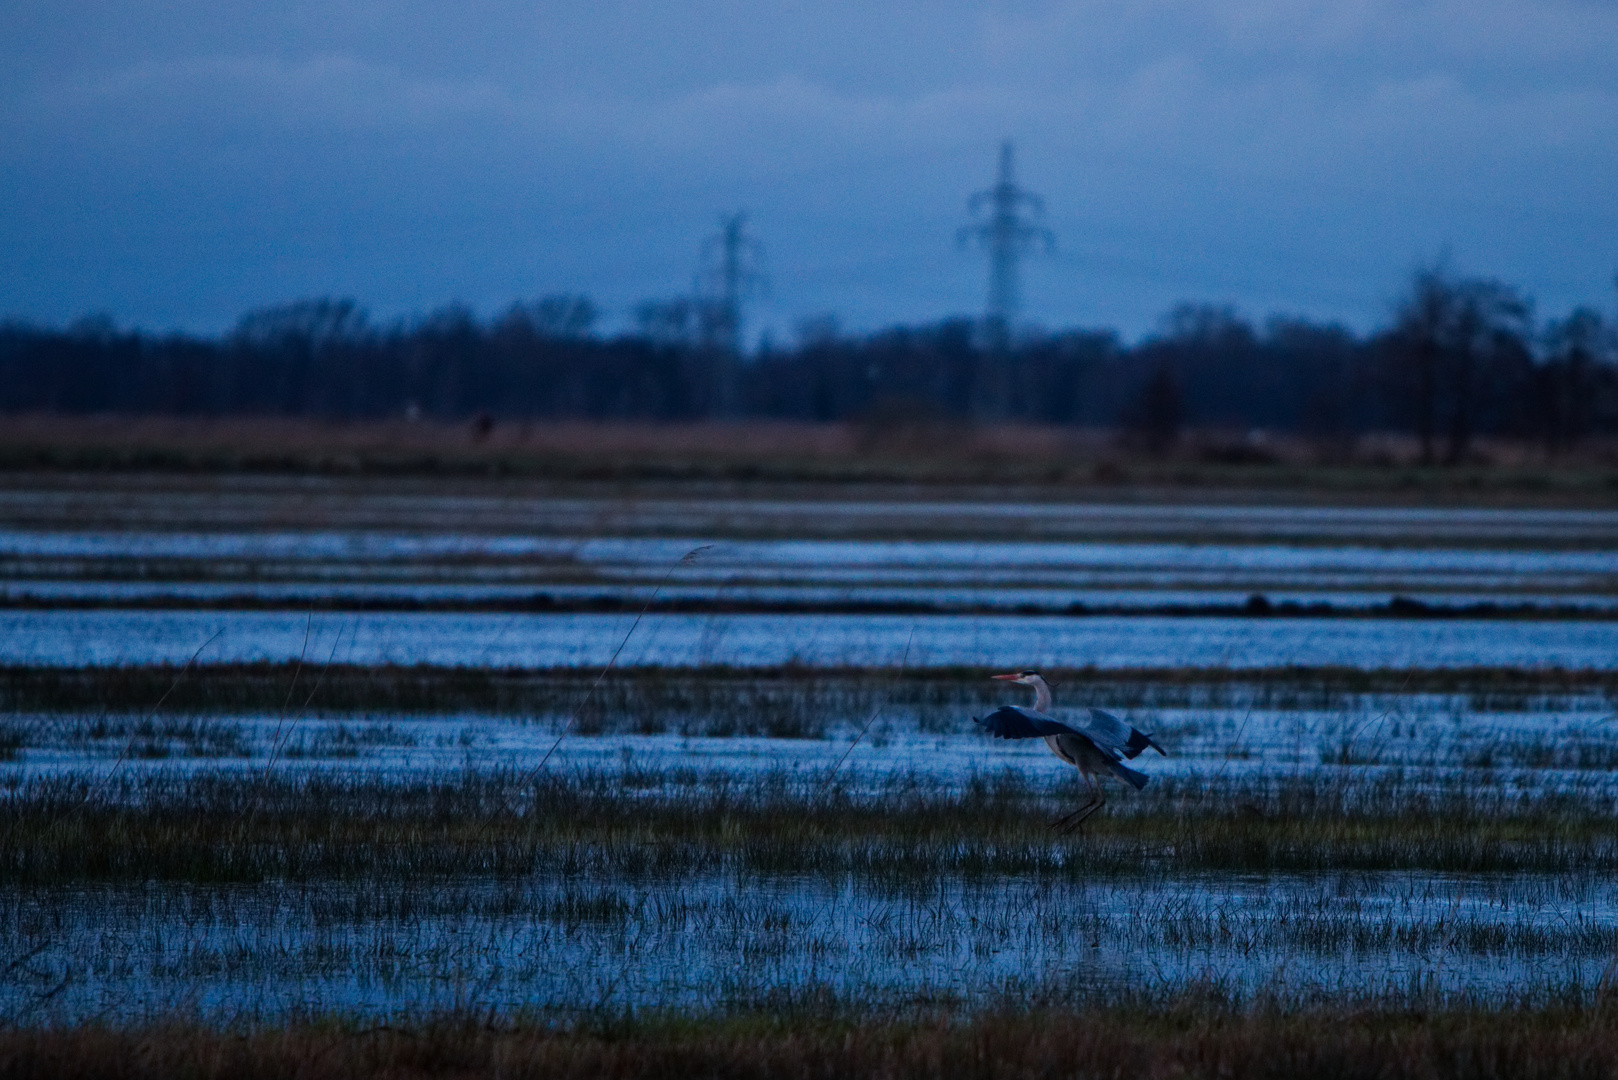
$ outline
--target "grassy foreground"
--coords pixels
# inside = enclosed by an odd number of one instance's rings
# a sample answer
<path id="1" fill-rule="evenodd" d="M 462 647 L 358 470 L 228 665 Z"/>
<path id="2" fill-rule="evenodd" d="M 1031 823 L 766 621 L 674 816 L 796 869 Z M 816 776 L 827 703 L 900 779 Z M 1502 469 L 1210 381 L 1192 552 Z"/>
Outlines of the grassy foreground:
<path id="1" fill-rule="evenodd" d="M 1618 830 L 1605 785 L 1532 792 L 1399 772 L 1364 777 L 1348 768 L 1336 783 L 1312 775 L 1166 778 L 1133 799 L 1117 798 L 1076 837 L 1056 837 L 1046 822 L 1076 805 L 1072 786 L 1038 786 L 1013 773 L 981 777 L 954 791 L 903 775 L 873 787 L 774 774 L 749 779 L 630 769 L 619 772 L 519 775 L 475 772 L 405 781 L 326 773 L 257 779 L 236 773 L 159 774 L 100 783 L 81 778 L 27 780 L 0 794 L 0 877 L 19 885 L 51 886 L 88 881 L 226 882 L 368 880 L 401 882 L 595 872 L 631 880 L 724 872 L 772 875 L 849 875 L 903 887 L 950 875 L 982 881 L 1013 874 L 1051 881 L 1196 872 L 1293 873 L 1394 870 L 1471 874 L 1570 873 L 1585 877 L 1618 872 Z"/>
<path id="2" fill-rule="evenodd" d="M 1077 1011 L 1013 1010 L 984 1012 L 964 1018 L 870 1019 L 753 1016 L 705 1019 L 637 1018 L 569 1031 L 466 1015 L 410 1027 L 358 1025 L 330 1019 L 241 1032 L 178 1022 L 133 1027 L 51 1027 L 0 1031 L 0 1075 L 20 1077 L 153 1078 L 364 1077 L 458 1077 L 629 1078 L 652 1077 L 1045 1077 L 1448 1078 L 1453 1077 L 1590 1078 L 1618 1076 L 1618 1013 L 1611 1006 L 1478 1009 L 1462 1005 L 1420 1010 L 1338 1005 L 1300 1010 L 1244 1009 L 1190 999 L 1178 1003 Z"/>

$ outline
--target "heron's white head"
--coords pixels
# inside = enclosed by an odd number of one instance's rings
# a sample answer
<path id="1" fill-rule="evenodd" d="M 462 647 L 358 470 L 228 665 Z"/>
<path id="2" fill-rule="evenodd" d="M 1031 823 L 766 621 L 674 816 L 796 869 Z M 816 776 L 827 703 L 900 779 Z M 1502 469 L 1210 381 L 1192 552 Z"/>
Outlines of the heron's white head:
<path id="1" fill-rule="evenodd" d="M 995 680 L 1011 682 L 1031 687 L 1035 690 L 1036 698 L 1034 706 L 1036 710 L 1043 712 L 1049 709 L 1051 704 L 1051 689 L 1038 671 L 1024 670 L 1020 672 L 993 676 Z"/>
<path id="2" fill-rule="evenodd" d="M 994 680 L 1011 682 L 1023 685 L 1037 686 L 1045 683 L 1039 672 L 1032 670 L 1025 670 L 1020 672 L 991 676 Z"/>

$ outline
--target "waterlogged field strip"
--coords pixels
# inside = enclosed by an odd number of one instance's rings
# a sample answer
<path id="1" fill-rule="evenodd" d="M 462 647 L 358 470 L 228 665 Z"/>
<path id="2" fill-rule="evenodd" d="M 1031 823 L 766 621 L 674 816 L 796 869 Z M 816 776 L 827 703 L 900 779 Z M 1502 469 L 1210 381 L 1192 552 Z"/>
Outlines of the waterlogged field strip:
<path id="1" fill-rule="evenodd" d="M 687 707 L 656 713 L 615 694 L 557 745 L 556 736 L 573 714 L 549 711 L 528 718 L 476 713 L 386 718 L 341 713 L 290 719 L 282 714 L 15 714 L 0 724 L 0 775 L 237 770 L 249 775 L 273 763 L 283 771 L 317 770 L 430 777 L 462 769 L 519 769 L 550 754 L 558 770 L 603 768 L 721 773 L 742 781 L 771 774 L 813 777 L 839 771 L 847 782 L 876 783 L 898 775 L 954 791 L 982 777 L 1012 770 L 1041 781 L 1075 778 L 1038 743 L 987 739 L 963 710 L 945 705 L 887 704 L 871 727 L 797 707 L 770 709 Z M 1109 702 L 1172 749 L 1172 757 L 1149 762 L 1153 778 L 1192 777 L 1214 770 L 1233 776 L 1281 770 L 1325 784 L 1341 783 L 1346 768 L 1367 779 L 1387 770 L 1470 771 L 1516 787 L 1569 783 L 1618 785 L 1618 740 L 1605 699 L 1563 702 L 1559 713 L 1474 712 L 1459 695 L 1368 696 L 1350 711 L 1225 707 L 1131 709 Z"/>
<path id="2" fill-rule="evenodd" d="M 294 775 L 230 772 L 127 774 L 112 778 L 11 775 L 4 796 L 9 823 L 0 851 L 8 881 L 46 885 L 102 880 L 242 881 L 444 877 L 596 872 L 638 878 L 731 871 L 765 875 L 849 875 L 901 883 L 955 876 L 991 880 L 1006 874 L 1070 880 L 1162 877 L 1194 872 L 1254 873 L 1413 870 L 1453 873 L 1572 873 L 1608 875 L 1618 867 L 1617 795 L 1604 774 L 1482 784 L 1476 776 L 1386 770 L 1374 776 L 1266 773 L 1164 776 L 1137 799 L 1116 799 L 1078 841 L 1059 841 L 1045 824 L 1071 807 L 1077 793 L 1070 782 L 1006 771 L 947 789 L 911 774 L 829 780 L 825 772 L 734 774 L 630 766 L 617 770 L 542 774 L 529 784 L 518 775 L 467 772 L 417 779 L 322 769 Z"/>
<path id="3" fill-rule="evenodd" d="M 1297 1000 L 1324 990 L 1370 997 L 1574 999 L 1595 989 L 1618 931 L 1610 895 L 1563 881 L 1530 879 L 1504 885 L 1398 875 L 1171 883 L 950 882 L 909 890 L 834 882 L 701 876 L 659 883 L 576 876 L 500 884 L 447 882 L 245 887 L 100 888 L 47 894 L 0 892 L 0 912 L 28 954 L 29 978 L 0 991 L 0 1010 L 23 1012 L 40 990 L 63 985 L 47 1012 L 57 1018 L 198 1011 L 229 1020 L 278 1020 L 319 1005 L 359 1015 L 421 1017 L 460 1008 L 560 1016 L 662 1008 L 700 1013 L 747 1007 L 789 1009 L 823 998 L 879 1009 L 914 1001 L 977 1006 L 1006 996 L 1081 1004 L 1131 992 L 1164 997 L 1189 984 L 1210 985 L 1233 997 Z"/>
<path id="4" fill-rule="evenodd" d="M 92 791 L 84 781 L 26 781 L 7 792 L 0 917 L 15 972 L 0 1001 L 10 1017 L 150 1016 L 182 1009 L 224 1019 L 276 1020 L 314 1007 L 371 1016 L 424 1015 L 462 1007 L 568 1015 L 652 1007 L 703 1011 L 847 1002 L 878 1008 L 922 1001 L 976 1005 L 999 998 L 1085 1003 L 1121 988 L 1169 996 L 1190 984 L 1291 1001 L 1323 993 L 1392 998 L 1589 999 L 1618 943 L 1618 843 L 1611 791 L 1585 786 L 1530 793 L 1392 776 L 1336 789 L 1288 777 L 1184 778 L 1155 786 L 1078 839 L 1054 839 L 1042 823 L 1063 801 L 1065 785 L 1034 786 L 1012 773 L 947 796 L 902 777 L 876 788 L 630 770 L 523 781 L 475 772 L 410 784 L 332 775 L 244 782 L 240 775 L 129 778 Z"/>
<path id="5" fill-rule="evenodd" d="M 47 531 L 142 531 L 247 532 L 276 527 L 356 533 L 387 531 L 569 537 L 696 537 L 750 539 L 946 539 L 1036 541 L 1134 541 L 1472 546 L 1530 549 L 1607 548 L 1618 533 L 1618 512 L 1604 506 L 1592 509 L 1360 506 L 1211 504 L 1143 499 L 1127 502 L 1077 498 L 1071 489 L 1017 487 L 1011 499 L 1001 485 L 918 488 L 903 484 L 753 485 L 740 495 L 735 487 L 686 483 L 616 484 L 604 495 L 598 485 L 556 485 L 457 478 L 451 481 L 246 475 L 195 477 L 71 475 L 15 476 L 0 492 L 0 519 L 14 528 Z"/>
<path id="6" fill-rule="evenodd" d="M 308 612 L 286 611 L 0 610 L 0 664 L 66 667 L 182 664 L 204 644 L 207 662 L 288 662 L 312 654 L 348 664 L 513 668 L 600 667 L 616 654 L 623 667 L 779 666 L 897 668 L 909 649 L 908 666 L 918 668 L 983 667 L 1214 668 L 1356 667 L 1363 669 L 1503 667 L 1618 671 L 1618 622 L 1299 618 L 978 616 L 648 614 L 625 645 L 635 615 L 388 612 L 322 616 L 312 641 Z"/>
<path id="7" fill-rule="evenodd" d="M 62 670 L 0 669 L 0 775 L 118 768 L 123 771 L 264 767 L 273 757 L 283 769 L 330 768 L 428 775 L 463 769 L 517 769 L 550 753 L 564 726 L 571 735 L 554 748 L 557 769 L 639 768 L 720 771 L 742 778 L 772 772 L 812 774 L 843 766 L 848 777 L 917 776 L 951 790 L 980 775 L 1011 769 L 1035 778 L 1072 776 L 1039 742 L 988 740 L 971 720 L 1003 703 L 1006 694 L 981 671 L 946 672 L 674 671 L 631 669 L 592 689 L 594 674 L 564 671 L 517 673 L 453 670 L 280 666 Z M 1520 671 L 1338 672 L 1050 672 L 1059 687 L 1059 707 L 1091 704 L 1114 711 L 1157 736 L 1173 755 L 1150 761 L 1153 776 L 1361 768 L 1512 770 L 1539 782 L 1566 772 L 1586 780 L 1618 768 L 1618 676 Z M 317 708 L 282 709 L 293 698 Z"/>
<path id="8" fill-rule="evenodd" d="M 1387 617 L 1606 620 L 1618 615 L 1618 598 L 1604 592 L 1442 592 L 1407 590 L 1398 592 L 1256 591 L 1248 587 L 1213 589 L 1091 589 L 886 587 L 758 586 L 723 584 L 716 586 L 673 585 L 659 590 L 650 609 L 661 612 L 732 614 L 1016 614 L 1333 617 Z M 25 608 L 118 609 L 144 608 L 225 611 L 272 609 L 330 612 L 420 611 L 549 612 L 639 612 L 652 592 L 653 585 L 524 586 L 404 585 L 336 583 L 249 584 L 52 581 L 0 582 L 0 605 Z"/>
<path id="9" fill-rule="evenodd" d="M 0 576 L 9 599 L 94 601 L 184 599 L 405 601 L 472 604 L 542 596 L 555 603 L 634 598 L 663 580 L 668 601 L 830 605 L 859 602 L 990 609 L 1028 606 L 1057 611 L 1075 604 L 1132 607 L 1228 604 L 1260 592 L 1276 601 L 1362 609 L 1399 594 L 1446 605 L 1493 603 L 1610 608 L 1618 598 L 1618 555 L 1606 550 L 1481 550 L 1456 548 L 1219 544 L 657 539 L 314 531 L 229 533 L 116 532 L 38 532 L 0 529 Z M 678 566 L 683 554 L 702 546 L 703 558 Z"/>

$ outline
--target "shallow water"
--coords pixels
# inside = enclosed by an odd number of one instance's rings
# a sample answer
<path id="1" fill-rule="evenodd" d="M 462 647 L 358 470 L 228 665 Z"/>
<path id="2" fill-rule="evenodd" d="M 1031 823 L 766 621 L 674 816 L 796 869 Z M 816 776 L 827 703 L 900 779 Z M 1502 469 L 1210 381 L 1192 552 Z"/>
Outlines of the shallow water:
<path id="1" fill-rule="evenodd" d="M 510 668 L 601 667 L 618 652 L 618 665 L 846 666 L 864 668 L 949 666 L 1147 668 L 1265 668 L 1291 666 L 1335 666 L 1368 670 L 1489 666 L 1603 671 L 1618 668 L 1618 622 L 1111 616 L 646 615 L 635 627 L 635 615 L 440 613 L 389 612 L 322 616 L 312 640 L 308 614 L 295 611 L 0 610 L 0 663 L 72 667 L 184 663 L 196 653 L 202 662 L 323 660 L 359 664 L 421 664 Z"/>
<path id="2" fill-rule="evenodd" d="M 1292 999 L 1318 994 L 1513 997 L 1591 992 L 1609 961 L 1618 931 L 1618 888 L 1592 875 L 1476 877 L 1399 873 L 1246 876 L 1176 873 L 1170 859 L 1125 880 L 915 877 L 762 875 L 741 868 L 675 881 L 544 870 L 512 880 L 270 882 L 248 886 L 148 883 L 0 890 L 0 963 L 16 966 L 0 990 L 0 1016 L 17 1022 L 195 1013 L 213 1019 L 270 1019 L 331 1009 L 374 1018 L 455 1008 L 564 1015 L 640 1008 L 780 1007 L 825 995 L 870 1007 L 918 1001 L 1077 1001 L 1122 990 L 1173 993 L 1191 985 Z M 883 703 L 875 686 L 869 702 L 852 702 L 816 737 L 791 739 L 632 731 L 649 717 L 617 712 L 589 718 L 609 733 L 557 735 L 580 704 L 575 694 L 534 716 L 16 716 L 29 732 L 14 760 L 0 764 L 0 783 L 49 772 L 141 773 L 220 768 L 262 777 L 273 753 L 278 774 L 314 770 L 425 777 L 466 770 L 525 770 L 554 746 L 548 767 L 560 774 L 615 774 L 666 797 L 681 785 L 780 780 L 818 790 L 835 771 L 845 790 L 948 789 L 1011 770 L 1060 800 L 1074 776 L 1039 743 L 988 740 L 956 704 Z M 1325 708 L 1258 707 L 1235 699 L 1216 707 L 1134 708 L 1097 700 L 1156 733 L 1171 754 L 1135 762 L 1157 781 L 1140 794 L 1113 788 L 1107 813 L 1127 814 L 1170 780 L 1362 784 L 1397 768 L 1406 784 L 1448 778 L 1525 794 L 1576 788 L 1587 801 L 1618 788 L 1618 730 L 1604 697 L 1578 694 L 1515 711 L 1481 710 L 1464 694 L 1364 694 Z M 1084 857 L 1083 836 L 1050 842 L 1058 860 Z M 655 718 L 672 725 L 726 722 L 700 712 Z M 1581 743 L 1595 755 L 1585 762 L 1543 754 Z"/>
<path id="3" fill-rule="evenodd" d="M 1592 989 L 1608 959 L 1618 919 L 1612 886 L 1554 878 L 1485 881 L 1401 874 L 1171 880 L 1092 884 L 1009 880 L 986 886 L 944 881 L 899 890 L 847 881 L 726 876 L 637 884 L 579 876 L 493 883 L 105 887 L 0 893 L 0 920 L 22 973 L 0 987 L 0 1014 L 12 1019 L 130 1019 L 180 1010 L 218 1018 L 268 1019 L 331 1010 L 368 1015 L 421 1014 L 452 1008 L 566 1014 L 653 1006 L 678 1009 L 805 1001 L 825 993 L 868 1006 L 917 1000 L 1083 999 L 1120 990 L 1171 992 L 1199 982 L 1237 993 L 1472 994 L 1483 997 Z"/>
<path id="4" fill-rule="evenodd" d="M 823 716 L 777 702 L 638 707 L 632 701 L 586 700 L 581 686 L 559 694 L 553 704 L 522 715 L 232 713 L 210 715 L 15 713 L 6 724 L 15 745 L 10 761 L 0 761 L 0 780 L 57 772 L 138 773 L 225 769 L 260 774 L 272 759 L 278 772 L 317 770 L 429 777 L 471 770 L 524 770 L 545 757 L 554 770 L 755 779 L 765 775 L 830 777 L 858 787 L 915 777 L 937 790 L 959 790 L 976 778 L 1014 771 L 1035 783 L 1076 783 L 1072 770 L 1049 753 L 1043 742 L 989 739 L 971 719 L 993 707 L 986 701 L 896 702 L 877 684 L 848 695 Z M 1088 705 L 1106 709 L 1154 735 L 1170 755 L 1146 754 L 1134 764 L 1154 779 L 1281 773 L 1338 786 L 1347 774 L 1368 779 L 1379 768 L 1479 777 L 1479 784 L 1530 787 L 1573 784 L 1588 792 L 1618 788 L 1618 724 L 1613 701 L 1595 692 L 1519 703 L 1509 709 L 1462 694 L 1340 694 L 1330 705 L 1262 703 L 1256 687 L 1227 689 L 1218 704 L 1137 707 L 1096 694 L 1059 693 L 1053 712 L 1061 719 Z M 1114 802 L 1130 806 L 1133 795 L 1120 791 Z"/>
<path id="5" fill-rule="evenodd" d="M 242 887 L 162 882 L 0 890 L 0 1023 L 192 1013 L 223 1019 L 338 1010 L 378 1016 L 456 1008 L 555 1012 L 791 1003 L 826 993 L 865 1005 L 935 999 L 1039 1001 L 1204 984 L 1240 992 L 1510 996 L 1593 988 L 1618 938 L 1618 892 L 1592 877 L 1465 878 L 1394 873 L 1207 877 L 1162 864 L 1126 881 L 931 878 L 907 883 L 725 871 L 673 882 L 542 871 L 517 880 L 272 882 Z M 1618 606 L 1618 513 L 885 502 L 347 497 L 314 483 L 261 495 L 247 481 L 234 493 L 78 498 L 71 493 L 0 493 L 0 520 L 34 525 L 0 533 L 0 595 L 17 598 L 477 599 L 643 597 L 703 536 L 721 540 L 669 577 L 665 598 L 828 604 L 881 602 L 984 606 L 1228 604 L 1252 594 L 1363 609 L 1397 594 L 1444 602 Z M 1618 622 L 992 615 L 646 615 L 628 639 L 634 615 L 139 610 L 0 610 L 0 663 L 90 666 L 247 660 L 601 669 L 620 647 L 618 666 L 992 667 L 1425 669 L 1494 666 L 1612 671 L 1618 664 Z M 875 679 L 825 717 L 699 703 L 642 714 L 606 690 L 558 744 L 581 703 L 577 685 L 531 715 L 9 715 L 0 734 L 0 781 L 220 770 L 235 775 L 323 771 L 417 778 L 471 769 L 522 773 L 543 759 L 558 772 L 821 784 L 831 775 L 853 793 L 909 782 L 947 790 L 1011 771 L 1058 801 L 1074 790 L 1074 773 L 1038 744 L 988 740 L 948 697 L 885 701 L 888 679 Z M 1142 794 L 1112 789 L 1106 814 L 1125 814 L 1200 781 L 1370 786 L 1386 777 L 1602 803 L 1618 790 L 1618 723 L 1600 692 L 1487 705 L 1464 695 L 1375 694 L 1281 707 L 1262 678 L 1209 704 L 1137 707 L 1058 692 L 1057 709 L 1097 704 L 1156 734 L 1172 754 L 1136 762 L 1155 781 Z"/>
<path id="6" fill-rule="evenodd" d="M 0 530 L 0 597 L 53 599 L 217 598 L 310 599 L 325 597 L 472 602 L 516 598 L 645 597 L 660 583 L 668 598 L 785 603 L 913 603 L 940 606 L 1066 608 L 1074 604 L 1124 606 L 1233 603 L 1259 592 L 1277 600 L 1364 608 L 1402 594 L 1435 603 L 1496 603 L 1618 607 L 1618 551 L 1247 543 L 1063 543 L 860 540 L 854 541 L 546 537 L 457 533 L 311 532 L 41 532 Z"/>

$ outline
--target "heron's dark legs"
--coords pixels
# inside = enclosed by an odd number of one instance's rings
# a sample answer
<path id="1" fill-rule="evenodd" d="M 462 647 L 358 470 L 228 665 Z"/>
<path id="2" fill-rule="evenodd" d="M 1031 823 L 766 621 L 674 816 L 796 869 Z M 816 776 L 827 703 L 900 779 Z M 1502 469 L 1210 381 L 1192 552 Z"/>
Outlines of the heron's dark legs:
<path id="1" fill-rule="evenodd" d="M 1079 810 L 1053 823 L 1053 827 L 1065 835 L 1075 831 L 1091 816 L 1105 805 L 1105 799 L 1098 793 L 1096 797 Z"/>
<path id="2" fill-rule="evenodd" d="M 1052 822 L 1050 827 L 1064 834 L 1070 833 L 1078 829 L 1085 821 L 1105 804 L 1105 799 L 1100 787 L 1088 773 L 1081 771 L 1081 775 L 1091 795 L 1091 799 L 1076 810 Z"/>

